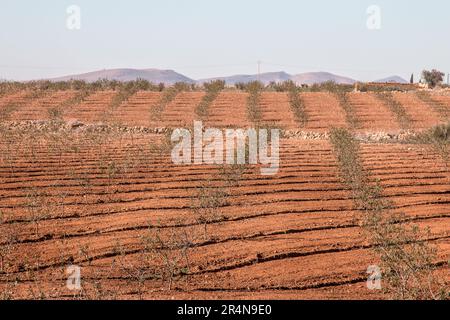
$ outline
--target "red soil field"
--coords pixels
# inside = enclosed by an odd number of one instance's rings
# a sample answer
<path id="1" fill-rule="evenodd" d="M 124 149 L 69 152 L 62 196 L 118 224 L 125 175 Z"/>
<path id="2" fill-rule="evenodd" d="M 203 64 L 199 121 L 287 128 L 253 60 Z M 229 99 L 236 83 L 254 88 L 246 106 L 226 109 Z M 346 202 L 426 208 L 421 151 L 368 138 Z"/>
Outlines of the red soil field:
<path id="1" fill-rule="evenodd" d="M 0 97 L 0 104 L 3 108 L 4 107 L 10 103 L 19 104 L 24 103 L 26 100 L 28 94 L 29 96 L 30 92 L 24 91 L 19 91 L 14 93 L 8 94 L 6 94 Z"/>
<path id="2" fill-rule="evenodd" d="M 394 99 L 402 105 L 405 109 L 407 113 L 411 120 L 411 128 L 416 129 L 427 129 L 440 122 L 439 114 L 435 112 L 433 108 L 423 102 L 416 96 L 409 93 L 394 93 L 393 95 Z"/>
<path id="3" fill-rule="evenodd" d="M 246 105 L 248 94 L 240 92 L 239 93 L 231 92 L 221 92 L 217 98 L 212 104 L 209 109 L 209 117 L 204 121 L 204 125 L 208 127 L 213 127 L 217 128 L 230 127 L 244 128 L 251 127 L 252 125 L 247 118 L 247 114 Z"/>
<path id="4" fill-rule="evenodd" d="M 305 104 L 305 109 L 308 119 L 305 129 L 311 131 L 321 131 L 319 132 L 327 131 L 332 127 L 347 127 L 345 116 L 345 114 L 336 98 L 332 95 L 328 93 L 319 92 L 317 93 L 303 93 L 301 96 Z"/>
<path id="5" fill-rule="evenodd" d="M 19 91 L 19 92 L 3 95 L 5 96 L 0 97 L 0 111 L 2 114 L 2 120 L 7 120 L 11 118 L 11 114 L 22 108 L 25 104 L 29 102 L 30 98 L 29 99 L 30 92 L 24 91 Z"/>
<path id="6" fill-rule="evenodd" d="M 436 101 L 443 113 L 443 117 L 446 119 L 449 119 L 450 117 L 450 96 L 448 95 L 442 95 L 435 94 L 431 95 L 432 100 Z"/>
<path id="7" fill-rule="evenodd" d="M 26 120 L 40 120 L 49 118 L 49 113 L 52 108 L 57 108 L 65 101 L 70 99 L 74 97 L 75 91 L 60 91 L 58 92 L 51 93 L 41 98 L 25 102 L 23 106 L 19 108 L 11 114 L 11 117 L 15 119 Z"/>
<path id="8" fill-rule="evenodd" d="M 109 105 L 116 94 L 112 91 L 97 91 L 86 98 L 80 104 L 67 108 L 64 113 L 65 120 L 74 119 L 88 123 L 105 121 L 116 122 L 126 126 L 167 127 L 171 128 L 189 126 L 197 116 L 194 110 L 204 95 L 202 92 L 181 92 L 163 109 L 160 120 L 151 119 L 151 111 L 161 99 L 161 93 L 141 91 L 133 95 L 114 110 L 109 110 Z M 286 130 L 296 130 L 300 129 L 313 132 L 325 132 L 334 127 L 347 127 L 344 111 L 335 97 L 331 93 L 321 92 L 301 93 L 300 97 L 305 106 L 307 117 L 306 125 L 301 128 L 297 122 L 289 104 L 289 99 L 287 93 L 262 92 L 260 100 L 260 107 L 262 116 L 261 123 L 267 125 L 274 125 Z M 30 92 L 21 91 L 0 97 L 0 111 L 10 104 L 15 105 L 9 116 L 14 121 L 49 119 L 48 110 L 74 97 L 75 91 L 50 92 L 39 98 L 30 97 Z M 348 93 L 349 99 L 359 122 L 359 131 L 364 132 L 382 131 L 396 132 L 401 129 L 395 117 L 386 105 L 370 93 Z M 246 128 L 252 126 L 252 122 L 248 118 L 246 106 L 248 94 L 243 92 L 223 91 L 209 108 L 209 115 L 204 121 L 206 126 L 219 128 L 228 127 Z M 441 119 L 434 108 L 419 100 L 414 92 L 393 93 L 393 96 L 405 109 L 412 122 L 411 128 L 417 130 L 426 129 L 450 118 L 450 111 L 448 117 Z M 443 94 L 433 94 L 432 99 L 441 105 L 442 109 L 450 108 L 450 96 Z"/>
<path id="9" fill-rule="evenodd" d="M 160 98 L 161 94 L 158 92 L 147 92 L 141 91 L 134 95 L 126 102 L 121 105 L 113 112 L 111 117 L 113 121 L 124 124 L 130 126 L 149 126 L 151 120 L 150 116 L 150 112 L 153 106 L 157 104 Z"/>
<path id="10" fill-rule="evenodd" d="M 383 292 L 366 288 L 367 267 L 380 262 L 359 223 L 363 213 L 356 207 L 352 192 L 342 179 L 337 159 L 329 140 L 281 139 L 279 172 L 273 176 L 261 176 L 258 166 L 247 165 L 237 180 L 217 165 L 174 165 L 170 158 L 170 149 L 164 149 L 164 135 L 118 131 L 97 132 L 70 130 L 59 135 L 39 131 L 27 133 L 17 130 L 2 131 L 0 142 L 0 258 L 0 293 L 14 299 L 50 298 L 137 299 L 387 299 Z M 403 142 L 371 143 L 362 141 L 359 154 L 372 182 L 382 185 L 382 198 L 392 200 L 394 212 L 401 213 L 422 229 L 431 229 L 422 239 L 437 248 L 438 275 L 450 284 L 447 261 L 450 253 L 450 172 L 445 159 L 431 145 L 411 144 Z M 190 127 L 196 117 L 195 108 L 204 96 L 203 92 L 181 92 L 162 110 L 160 122 L 151 118 L 152 109 L 160 102 L 161 92 L 137 92 L 112 111 L 109 107 L 115 92 L 95 92 L 82 102 L 65 110 L 64 118 L 90 123 L 104 121 L 130 127 Z M 347 127 L 344 111 L 331 93 L 301 93 L 309 119 L 304 128 L 298 127 L 286 93 L 263 92 L 260 103 L 263 124 L 276 124 L 285 129 L 326 133 L 333 126 Z M 247 93 L 223 91 L 210 106 L 204 127 L 252 127 L 252 120 L 247 118 Z M 390 111 L 371 94 L 353 93 L 348 95 L 362 126 L 358 131 L 398 131 L 399 127 Z M 30 102 L 23 91 L 0 98 L 0 111 L 11 101 L 22 105 L 10 115 L 13 121 L 48 119 L 48 109 L 73 97 L 74 92 L 52 92 Z M 394 95 L 413 118 L 413 129 L 427 129 L 439 122 L 438 117 L 410 92 Z M 194 208 L 202 189 L 225 192 L 225 203 L 215 208 L 217 215 L 203 224 Z M 81 266 L 83 292 L 71 291 L 66 288 L 66 265 Z M 177 276 L 167 279 L 168 261 L 176 261 Z M 154 247 L 155 241 L 164 247 Z"/>
<path id="11" fill-rule="evenodd" d="M 106 112 L 107 114 L 109 105 L 113 98 L 116 93 L 113 91 L 99 91 L 87 97 L 84 101 L 66 111 L 64 115 L 64 119 L 76 119 L 83 122 L 97 122 L 106 120 Z"/>
<path id="12" fill-rule="evenodd" d="M 196 106 L 199 104 L 204 95 L 204 92 L 180 92 L 175 98 L 172 102 L 168 104 L 162 113 L 161 120 L 159 123 L 153 121 L 153 126 L 161 126 L 173 128 L 184 128 L 193 125 L 194 120 L 198 120 L 195 111 Z M 181 118 L 180 115 L 184 115 Z"/>
<path id="13" fill-rule="evenodd" d="M 362 131 L 399 131 L 400 128 L 394 116 L 386 105 L 377 99 L 370 93 L 349 93 L 348 95 L 350 104 L 353 106 L 359 125 L 359 129 Z"/>
<path id="14" fill-rule="evenodd" d="M 291 109 L 288 94 L 284 93 L 262 93 L 261 96 L 260 102 L 262 117 L 262 123 L 266 125 L 275 125 L 287 130 L 292 130 L 298 128 L 298 125 L 294 115 Z"/>

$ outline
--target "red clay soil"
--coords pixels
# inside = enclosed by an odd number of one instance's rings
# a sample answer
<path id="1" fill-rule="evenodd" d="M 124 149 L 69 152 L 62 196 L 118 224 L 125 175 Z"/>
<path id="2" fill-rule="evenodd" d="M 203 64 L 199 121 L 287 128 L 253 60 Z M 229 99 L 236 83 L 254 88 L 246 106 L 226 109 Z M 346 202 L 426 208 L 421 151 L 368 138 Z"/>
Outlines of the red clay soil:
<path id="1" fill-rule="evenodd" d="M 393 94 L 394 99 L 402 105 L 411 120 L 411 124 L 410 125 L 411 129 L 420 130 L 427 129 L 440 122 L 440 118 L 438 113 L 430 106 L 425 103 L 417 97 L 414 93 L 408 92 L 404 93 L 400 92 L 397 92 Z"/>
<path id="2" fill-rule="evenodd" d="M 180 92 L 172 102 L 168 104 L 162 113 L 161 122 L 153 124 L 156 126 L 175 128 L 181 128 L 192 127 L 194 120 L 198 120 L 195 110 L 205 94 L 204 92 Z M 184 115 L 181 118 L 180 115 Z"/>
<path id="3" fill-rule="evenodd" d="M 208 118 L 204 121 L 204 125 L 208 127 L 220 128 L 227 127 L 247 128 L 252 126 L 251 122 L 248 121 L 247 116 L 247 100 L 248 94 L 241 92 L 221 92 L 214 102 L 210 105 Z"/>
<path id="4" fill-rule="evenodd" d="M 262 117 L 261 121 L 263 125 L 272 126 L 283 129 L 288 130 L 298 129 L 299 125 L 296 120 L 291 108 L 288 95 L 287 93 L 271 93 L 265 92 L 261 94 L 260 101 L 260 106 Z"/>
<path id="5" fill-rule="evenodd" d="M 159 92 L 146 92 L 142 91 L 137 93 L 131 97 L 125 102 L 120 105 L 117 109 L 112 112 L 112 121 L 119 123 L 123 125 L 134 126 L 150 126 L 151 117 L 150 116 L 152 108 L 159 102 L 161 95 Z"/>
<path id="6" fill-rule="evenodd" d="M 34 99 L 26 103 L 20 108 L 11 114 L 12 118 L 23 120 L 42 120 L 50 118 L 50 110 L 59 107 L 63 103 L 68 100 L 74 97 L 76 91 L 55 91 L 57 92 L 52 92 L 43 97 L 38 99 Z"/>
<path id="7" fill-rule="evenodd" d="M 398 211 L 412 216 L 426 216 L 424 215 L 436 216 L 438 220 L 442 217 L 448 218 L 450 214 L 448 210 L 450 201 L 450 171 L 444 161 L 432 148 L 419 145 L 390 145 L 388 149 L 383 145 L 364 145 L 362 152 L 365 168 L 371 172 L 371 176 L 380 183 L 384 190 L 384 194 L 394 203 Z M 448 225 L 443 224 L 442 226 L 449 231 Z"/>
<path id="8" fill-rule="evenodd" d="M 11 93 L 7 93 L 1 96 L 0 99 L 0 106 L 4 107 L 10 103 L 14 103 L 19 104 L 25 102 L 27 97 L 30 93 L 30 91 L 22 90 Z"/>
<path id="9" fill-rule="evenodd" d="M 305 105 L 305 111 L 307 115 L 307 122 L 304 130 L 309 131 L 313 131 L 324 132 L 328 131 L 333 127 L 347 127 L 344 110 L 342 109 L 337 100 L 331 93 L 319 92 L 317 93 L 302 93 L 300 96 Z"/>
<path id="10" fill-rule="evenodd" d="M 77 105 L 72 107 L 66 111 L 64 115 L 64 119 L 69 120 L 75 119 L 84 122 L 100 122 L 106 120 L 106 115 L 109 109 L 109 106 L 116 92 L 112 91 L 98 91 L 84 99 L 84 101 Z"/>
<path id="11" fill-rule="evenodd" d="M 330 145 L 324 141 L 284 140 L 280 151 L 282 166 L 276 176 L 260 176 L 258 168 L 248 168 L 238 185 L 228 188 L 227 204 L 219 209 L 222 219 L 208 223 L 206 239 L 191 207 L 200 186 L 207 180 L 217 187 L 224 186 L 226 179 L 215 166 L 176 166 L 144 147 L 156 136 L 142 136 L 114 141 L 115 137 L 99 145 L 86 139 L 75 142 L 80 149 L 76 153 L 65 151 L 62 156 L 44 144 L 35 147 L 32 153 L 25 147 L 14 155 L 12 172 L 5 161 L 0 168 L 0 209 L 9 222 L 1 225 L 2 245 L 7 247 L 7 235 L 13 234 L 16 241 L 7 258 L 7 273 L 1 274 L 1 289 L 8 290 L 5 280 L 13 278 L 17 281 L 12 290 L 15 298 L 33 298 L 32 292 L 42 292 L 44 296 L 70 298 L 73 293 L 65 289 L 64 266 L 69 262 L 81 266 L 86 296 L 93 298 L 215 298 L 269 298 L 292 299 L 337 298 L 360 299 L 384 298 L 380 293 L 368 290 L 365 285 L 367 267 L 378 262 L 364 238 L 362 230 L 355 220 L 360 214 L 354 207 L 349 190 L 341 183 L 336 162 Z M 448 256 L 450 249 L 448 241 L 448 214 L 445 209 L 448 175 L 443 165 L 431 165 L 438 157 L 413 146 L 374 145 L 363 148 L 362 155 L 375 177 L 383 179 L 387 197 L 393 198 L 419 226 L 431 228 L 430 241 L 438 245 L 441 258 Z M 149 226 L 159 226 L 160 238 L 169 241 L 174 236 L 188 235 L 194 245 L 189 251 L 189 275 L 176 278 L 169 291 L 167 282 L 150 278 L 140 281 L 140 273 L 156 269 L 162 264 L 161 257 L 145 250 L 147 240 L 151 239 Z M 135 159 L 141 159 L 126 172 L 110 177 L 101 167 L 113 159 L 120 167 Z M 36 215 L 41 207 L 47 210 L 37 221 Z M 424 191 L 422 183 L 431 186 Z M 439 200 L 434 196 L 441 192 Z"/>
<path id="12" fill-rule="evenodd" d="M 367 131 L 374 132 L 378 131 L 393 132 L 399 131 L 400 127 L 396 120 L 395 116 L 391 112 L 387 106 L 370 93 L 349 93 L 348 96 L 349 103 L 353 106 L 359 126 L 358 130 L 363 132 Z"/>
<path id="13" fill-rule="evenodd" d="M 5 96 L 0 97 L 0 112 L 4 112 L 6 113 L 1 115 L 6 118 L 0 120 L 9 120 L 12 114 L 21 108 L 26 104 L 30 102 L 31 99 L 29 98 L 30 92 L 24 90 L 13 93 L 4 95 Z"/>
<path id="14" fill-rule="evenodd" d="M 275 176 L 262 176 L 258 166 L 247 166 L 240 176 L 224 172 L 222 166 L 202 165 L 176 165 L 172 163 L 162 135 L 109 132 L 94 134 L 73 131 L 62 137 L 36 132 L 27 137 L 27 132 L 8 130 L 0 135 L 0 296 L 6 298 L 43 298 L 146 299 L 387 299 L 382 292 L 369 290 L 366 286 L 368 266 L 380 263 L 359 222 L 362 214 L 355 206 L 351 190 L 343 183 L 332 146 L 325 140 L 281 139 L 280 168 Z M 400 213 L 424 230 L 431 230 L 422 238 L 437 248 L 438 275 L 450 284 L 447 262 L 450 251 L 450 174 L 444 158 L 430 146 L 395 143 L 377 144 L 362 143 L 360 154 L 364 167 L 383 188 L 383 197 L 392 201 L 394 212 Z M 164 109 L 159 123 L 151 123 L 151 113 L 161 96 L 158 92 L 138 92 L 113 110 L 110 105 L 115 93 L 106 91 L 94 93 L 78 105 L 69 107 L 64 118 L 89 122 L 106 121 L 131 126 L 188 126 L 196 118 L 195 109 L 204 94 L 199 92 L 181 92 Z M 309 119 L 304 129 L 297 126 L 285 93 L 262 93 L 261 110 L 264 124 L 279 123 L 281 127 L 322 132 L 333 126 L 346 126 L 344 112 L 334 96 L 327 93 L 301 93 Z M 247 93 L 223 91 L 211 105 L 204 127 L 248 127 L 253 125 L 247 118 Z M 372 95 L 351 93 L 349 98 L 365 131 L 389 131 L 400 129 L 390 111 Z M 22 92 L 0 97 L 0 111 L 11 102 L 20 102 L 11 116 L 12 120 L 48 118 L 48 109 L 70 98 L 74 92 L 67 91 L 44 96 L 28 104 L 27 94 Z M 439 121 L 432 112 L 426 113 L 426 107 L 409 94 L 394 94 L 412 116 L 415 129 L 424 129 Z M 211 192 L 209 200 L 223 196 L 223 201 L 205 221 L 195 208 L 204 190 Z M 69 291 L 66 287 L 66 265 L 81 266 L 83 292 Z M 167 261 L 176 263 L 176 276 L 169 282 Z"/>
<path id="15" fill-rule="evenodd" d="M 432 100 L 436 101 L 439 106 L 439 109 L 442 110 L 443 116 L 442 114 L 443 121 L 447 121 L 450 120 L 450 96 L 447 94 L 431 94 L 431 96 Z"/>
<path id="16" fill-rule="evenodd" d="M 64 111 L 64 119 L 69 120 L 77 119 L 83 122 L 114 122 L 125 126 L 176 127 L 191 125 L 196 116 L 195 109 L 205 94 L 201 92 L 181 92 L 162 110 L 161 119 L 153 120 L 151 114 L 161 97 L 160 92 L 138 92 L 115 109 L 111 109 L 110 105 L 116 93 L 112 91 L 99 91 L 90 95 L 77 105 L 67 107 Z M 299 94 L 305 106 L 307 121 L 304 127 L 298 124 L 290 107 L 288 95 L 284 93 L 262 92 L 260 102 L 262 124 L 289 130 L 300 130 L 316 132 L 325 132 L 334 127 L 346 127 L 345 113 L 337 100 L 332 94 L 324 92 Z M 40 120 L 49 118 L 49 110 L 72 98 L 76 93 L 72 91 L 49 92 L 39 98 L 32 98 L 31 92 L 20 91 L 0 97 L 0 111 L 9 106 L 8 117 L 12 120 Z M 395 117 L 386 105 L 370 93 L 348 93 L 349 100 L 355 111 L 362 132 L 371 131 L 399 132 L 400 128 Z M 209 115 L 204 121 L 207 127 L 232 127 L 244 128 L 255 126 L 247 117 L 247 93 L 236 91 L 223 91 L 209 107 Z M 450 118 L 441 119 L 433 107 L 428 105 L 417 98 L 414 92 L 402 93 L 393 93 L 395 99 L 405 108 L 412 121 L 412 130 L 423 130 Z M 450 99 L 448 95 L 436 93 L 431 95 L 433 100 L 437 102 L 443 110 L 450 109 Z"/>

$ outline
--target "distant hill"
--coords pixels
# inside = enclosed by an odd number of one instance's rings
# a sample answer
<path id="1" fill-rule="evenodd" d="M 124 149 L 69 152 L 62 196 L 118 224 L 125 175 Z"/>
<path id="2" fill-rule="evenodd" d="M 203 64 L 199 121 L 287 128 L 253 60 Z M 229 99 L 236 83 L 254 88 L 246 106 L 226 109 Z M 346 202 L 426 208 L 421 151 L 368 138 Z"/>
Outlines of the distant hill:
<path id="1" fill-rule="evenodd" d="M 92 82 L 102 79 L 122 81 L 132 81 L 139 78 L 155 83 L 164 83 L 169 85 L 178 82 L 195 83 L 194 80 L 187 77 L 172 70 L 146 69 L 108 69 L 81 74 L 73 75 L 50 79 L 52 81 L 83 80 L 87 82 Z"/>
<path id="2" fill-rule="evenodd" d="M 375 81 L 373 82 L 378 83 L 396 83 L 405 84 L 410 83 L 401 77 L 399 76 L 392 76 L 390 77 L 389 77 Z"/>
<path id="3" fill-rule="evenodd" d="M 299 85 L 304 84 L 310 85 L 323 83 L 329 81 L 333 81 L 340 84 L 354 84 L 357 80 L 327 72 L 312 72 L 293 75 L 287 73 L 283 71 L 263 73 L 259 75 L 255 74 L 244 75 L 244 74 L 195 80 L 172 70 L 148 69 L 138 69 L 125 68 L 121 69 L 106 69 L 82 74 L 78 74 L 50 79 L 50 81 L 57 81 L 82 80 L 88 82 L 92 82 L 103 79 L 122 81 L 131 81 L 140 78 L 156 84 L 163 83 L 167 85 L 171 85 L 177 82 L 196 83 L 200 84 L 216 80 L 224 80 L 227 85 L 234 85 L 237 83 L 246 83 L 258 80 L 267 85 L 271 82 L 283 82 L 288 80 L 292 80 Z M 393 76 L 375 81 L 377 83 L 408 83 L 406 80 L 398 76 Z"/>
<path id="4" fill-rule="evenodd" d="M 355 84 L 356 80 L 349 78 L 341 76 L 326 72 L 312 72 L 308 73 L 304 73 L 295 75 L 290 79 L 298 84 L 307 84 L 309 85 L 314 84 L 318 84 L 323 83 L 329 81 L 333 81 L 339 84 Z"/>
<path id="5" fill-rule="evenodd" d="M 283 71 L 281 72 L 275 72 L 263 73 L 258 76 L 257 74 L 251 75 L 235 75 L 227 77 L 219 77 L 213 78 L 203 79 L 196 81 L 200 84 L 216 80 L 223 80 L 229 85 L 233 85 L 237 83 L 246 83 L 259 80 L 261 83 L 268 84 L 273 81 L 276 82 L 281 82 L 285 81 L 290 80 L 292 76 Z"/>
<path id="6" fill-rule="evenodd" d="M 333 81 L 337 83 L 346 84 L 354 84 L 356 81 L 352 79 L 340 76 L 325 72 L 316 72 L 299 74 L 295 75 L 291 75 L 285 72 L 271 72 L 269 73 L 263 73 L 259 75 L 253 74 L 255 75 L 235 75 L 227 77 L 221 77 L 198 80 L 198 83 L 202 83 L 211 81 L 216 80 L 223 80 L 229 85 L 233 85 L 237 83 L 245 83 L 258 80 L 266 84 L 273 82 L 281 82 L 291 80 L 299 84 L 312 84 L 317 83 L 319 84 L 328 81 Z"/>

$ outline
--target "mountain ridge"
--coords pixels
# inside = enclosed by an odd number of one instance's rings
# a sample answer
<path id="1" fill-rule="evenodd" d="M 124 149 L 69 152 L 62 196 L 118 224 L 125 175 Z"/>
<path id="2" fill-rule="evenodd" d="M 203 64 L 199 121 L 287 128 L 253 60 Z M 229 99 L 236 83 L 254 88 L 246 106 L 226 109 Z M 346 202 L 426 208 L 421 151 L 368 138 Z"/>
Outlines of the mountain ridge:
<path id="1" fill-rule="evenodd" d="M 221 80 L 225 81 L 227 85 L 233 85 L 237 83 L 244 83 L 258 80 L 267 85 L 271 82 L 281 82 L 291 80 L 299 85 L 304 84 L 310 85 L 314 84 L 318 84 L 329 81 L 333 81 L 340 84 L 355 84 L 358 80 L 327 72 L 310 72 L 295 74 L 290 74 L 284 71 L 260 73 L 259 75 L 255 74 L 238 74 L 229 76 L 215 77 L 196 80 L 170 69 L 166 70 L 153 68 L 144 69 L 124 68 L 117 68 L 115 69 L 106 69 L 94 71 L 86 73 L 71 75 L 47 79 L 54 82 L 58 81 L 81 80 L 88 82 L 93 82 L 102 79 L 122 81 L 130 81 L 140 79 L 155 83 L 163 83 L 167 85 L 172 85 L 177 82 L 181 82 L 201 84 L 215 80 Z M 374 81 L 375 82 L 383 82 L 408 83 L 404 79 L 398 76 L 393 76 Z"/>
<path id="2" fill-rule="evenodd" d="M 381 79 L 374 81 L 376 83 L 398 83 L 405 84 L 410 83 L 403 78 L 397 75 L 393 75 L 395 76 L 392 76 Z"/>
<path id="3" fill-rule="evenodd" d="M 118 69 L 106 69 L 85 73 L 66 76 L 49 79 L 51 81 L 83 80 L 87 82 L 93 82 L 102 79 L 122 81 L 132 81 L 137 79 L 141 79 L 156 83 L 164 83 L 168 85 L 171 85 L 177 82 L 195 83 L 196 81 L 172 70 L 166 70 L 150 68 L 148 69 L 116 68 Z"/>

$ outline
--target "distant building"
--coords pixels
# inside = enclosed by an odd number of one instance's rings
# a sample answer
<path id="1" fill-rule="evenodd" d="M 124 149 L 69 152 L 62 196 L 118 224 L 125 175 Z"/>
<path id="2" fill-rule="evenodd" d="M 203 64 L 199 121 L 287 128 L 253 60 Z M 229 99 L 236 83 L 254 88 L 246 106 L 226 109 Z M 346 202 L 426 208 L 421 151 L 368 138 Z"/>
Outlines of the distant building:
<path id="1" fill-rule="evenodd" d="M 428 83 L 422 78 L 420 79 L 418 84 L 420 88 L 430 89 L 428 88 L 430 88 Z"/>

